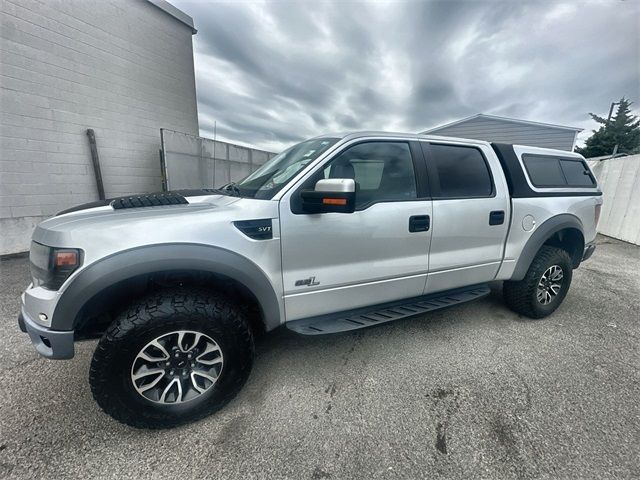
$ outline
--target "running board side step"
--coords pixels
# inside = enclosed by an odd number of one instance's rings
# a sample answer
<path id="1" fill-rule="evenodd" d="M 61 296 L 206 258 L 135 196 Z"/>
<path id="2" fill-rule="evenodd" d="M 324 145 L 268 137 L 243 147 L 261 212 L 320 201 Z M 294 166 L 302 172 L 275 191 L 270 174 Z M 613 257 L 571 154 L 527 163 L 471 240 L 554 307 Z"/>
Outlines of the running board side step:
<path id="1" fill-rule="evenodd" d="M 359 329 L 425 314 L 425 313 L 482 298 L 490 293 L 489 285 L 483 284 L 408 299 L 331 314 L 295 320 L 286 323 L 287 328 L 297 333 L 305 335 L 321 335 L 342 332 Z"/>

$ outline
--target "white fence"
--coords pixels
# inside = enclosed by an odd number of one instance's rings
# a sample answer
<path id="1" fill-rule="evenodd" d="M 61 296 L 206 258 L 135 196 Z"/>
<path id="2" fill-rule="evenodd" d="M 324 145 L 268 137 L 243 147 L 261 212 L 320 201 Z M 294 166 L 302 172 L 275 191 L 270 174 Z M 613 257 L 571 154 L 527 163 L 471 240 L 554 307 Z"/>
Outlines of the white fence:
<path id="1" fill-rule="evenodd" d="M 165 187 L 170 190 L 208 188 L 219 187 L 233 181 L 239 181 L 275 155 L 274 153 L 259 150 L 169 130 L 161 129 L 163 171 Z"/>
<path id="2" fill-rule="evenodd" d="M 602 234 L 628 242 L 640 245 L 640 155 L 634 155 L 605 160 L 589 162 L 597 178 L 603 193 L 604 202 L 598 227 L 598 231 Z"/>

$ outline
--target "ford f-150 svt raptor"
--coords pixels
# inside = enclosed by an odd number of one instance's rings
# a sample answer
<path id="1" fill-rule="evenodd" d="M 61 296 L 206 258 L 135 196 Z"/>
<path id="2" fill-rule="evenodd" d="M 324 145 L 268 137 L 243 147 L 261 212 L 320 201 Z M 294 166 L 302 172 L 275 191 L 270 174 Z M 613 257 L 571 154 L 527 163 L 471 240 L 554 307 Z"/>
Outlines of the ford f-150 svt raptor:
<path id="1" fill-rule="evenodd" d="M 489 292 L 487 281 L 503 280 L 505 302 L 517 313 L 534 318 L 546 317 L 559 307 L 569 289 L 573 270 L 593 253 L 602 196 L 591 170 L 580 155 L 569 152 L 461 139 L 403 134 L 366 132 L 315 138 L 290 147 L 240 182 L 217 189 L 160 193 L 118 198 L 72 208 L 40 224 L 34 232 L 30 255 L 32 283 L 24 293 L 19 321 L 40 354 L 50 358 L 72 358 L 75 340 L 100 335 L 90 368 L 91 390 L 100 407 L 118 420 L 137 427 L 164 428 L 198 419 L 218 410 L 239 391 L 250 373 L 254 354 L 254 332 L 284 325 L 299 334 L 314 335 L 347 331 L 394 321 L 481 297 Z"/>

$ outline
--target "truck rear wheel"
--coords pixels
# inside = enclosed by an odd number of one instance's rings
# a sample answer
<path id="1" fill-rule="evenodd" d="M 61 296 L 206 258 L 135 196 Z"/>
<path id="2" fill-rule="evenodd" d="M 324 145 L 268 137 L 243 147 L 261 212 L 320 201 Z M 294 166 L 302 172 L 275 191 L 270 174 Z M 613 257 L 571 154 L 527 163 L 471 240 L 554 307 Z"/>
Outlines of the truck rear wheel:
<path id="1" fill-rule="evenodd" d="M 200 419 L 220 409 L 239 392 L 248 377 L 253 363 L 254 347 L 252 332 L 242 310 L 221 295 L 204 290 L 175 289 L 156 292 L 134 303 L 117 317 L 100 340 L 93 357 L 90 372 L 90 382 L 93 396 L 101 408 L 118 421 L 139 428 L 168 428 Z"/>
<path id="2" fill-rule="evenodd" d="M 570 257 L 566 251 L 555 247 L 544 246 L 538 251 L 523 280 L 519 281 L 504 281 L 503 293 L 506 303 L 515 312 L 528 317 L 536 319 L 546 317 L 555 311 L 563 301 L 570 287 L 572 276 L 572 265 Z"/>

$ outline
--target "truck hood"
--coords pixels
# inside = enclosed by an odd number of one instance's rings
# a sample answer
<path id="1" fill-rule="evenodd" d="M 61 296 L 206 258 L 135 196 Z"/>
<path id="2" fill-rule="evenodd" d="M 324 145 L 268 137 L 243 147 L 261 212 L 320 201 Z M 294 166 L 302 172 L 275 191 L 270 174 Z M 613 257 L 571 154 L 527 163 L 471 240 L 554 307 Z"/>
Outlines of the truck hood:
<path id="1" fill-rule="evenodd" d="M 84 251 L 86 261 L 115 252 L 147 245 L 167 243 L 196 243 L 231 247 L 238 239 L 240 231 L 232 225 L 234 221 L 274 218 L 278 218 L 278 201 L 259 200 L 215 194 L 205 195 L 185 196 L 187 202 L 180 204 L 115 209 L 109 204 L 73 210 L 48 219 L 37 226 L 32 237 L 34 241 L 48 246 L 68 248 L 79 248 Z"/>
<path id="2" fill-rule="evenodd" d="M 209 195 L 205 196 L 183 196 L 187 203 L 114 209 L 111 205 L 112 200 L 82 205 L 62 212 L 38 225 L 34 234 L 34 241 L 39 230 L 58 231 L 58 232 L 89 228 L 98 228 L 119 223 L 127 223 L 149 218 L 161 218 L 166 220 L 170 217 L 186 215 L 204 209 L 220 209 L 238 201 L 241 198 L 222 195 Z"/>

